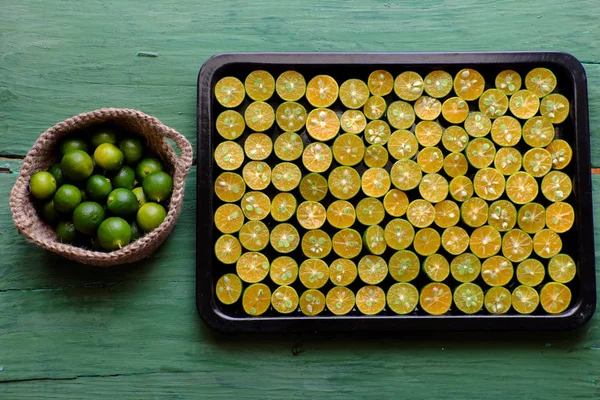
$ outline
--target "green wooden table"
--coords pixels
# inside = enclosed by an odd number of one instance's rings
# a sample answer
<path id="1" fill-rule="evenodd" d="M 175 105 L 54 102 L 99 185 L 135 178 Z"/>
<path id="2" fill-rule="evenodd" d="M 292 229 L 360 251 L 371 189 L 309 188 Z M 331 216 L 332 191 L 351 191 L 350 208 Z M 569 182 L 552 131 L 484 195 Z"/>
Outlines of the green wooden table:
<path id="1" fill-rule="evenodd" d="M 90 268 L 69 262 L 26 243 L 13 228 L 7 200 L 23 157 L 41 131 L 69 116 L 104 106 L 136 108 L 153 115 L 187 136 L 195 144 L 196 77 L 201 64 L 213 54 L 226 51 L 413 51 L 564 50 L 582 60 L 588 74 L 592 141 L 592 165 L 600 168 L 600 4 L 595 0 L 498 1 L 424 0 L 399 1 L 313 0 L 289 3 L 275 0 L 195 1 L 190 0 L 138 1 L 110 1 L 6 0 L 0 7 L 0 252 L 0 399 L 135 399 L 300 398 L 411 397 L 460 398 L 600 398 L 600 313 L 590 323 L 575 332 L 527 333 L 399 334 L 354 338 L 297 335 L 223 336 L 213 333 L 200 321 L 195 308 L 195 166 L 189 175 L 184 210 L 172 235 L 154 256 L 136 265 L 107 269 Z M 600 221 L 600 175 L 594 176 L 595 216 Z"/>

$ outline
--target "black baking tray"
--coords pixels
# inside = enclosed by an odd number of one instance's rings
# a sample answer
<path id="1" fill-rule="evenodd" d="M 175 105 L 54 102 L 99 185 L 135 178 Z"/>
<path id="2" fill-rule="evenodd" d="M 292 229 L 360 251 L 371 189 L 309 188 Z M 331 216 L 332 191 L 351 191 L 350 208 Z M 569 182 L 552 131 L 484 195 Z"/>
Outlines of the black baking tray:
<path id="1" fill-rule="evenodd" d="M 198 162 L 197 185 L 197 273 L 196 292 L 198 313 L 207 324 L 219 331 L 240 332 L 332 331 L 446 330 L 550 330 L 571 329 L 586 323 L 594 313 L 596 305 L 596 292 L 590 160 L 590 142 L 586 74 L 583 66 L 574 56 L 561 52 L 482 52 L 478 53 L 228 53 L 215 55 L 204 64 L 199 73 L 197 85 L 197 148 Z M 485 76 L 489 85 L 489 77 L 509 68 L 518 71 L 523 78 L 526 72 L 535 67 L 550 67 L 558 79 L 558 91 L 567 97 L 571 104 L 570 116 L 557 130 L 557 136 L 567 139 L 573 148 L 573 160 L 567 173 L 574 177 L 573 193 L 570 198 L 576 213 L 575 225 L 569 236 L 563 236 L 563 247 L 576 259 L 579 274 L 570 286 L 574 298 L 569 309 L 560 315 L 535 314 L 527 315 L 465 315 L 454 312 L 441 316 L 432 316 L 417 312 L 402 316 L 386 312 L 373 316 L 363 316 L 354 311 L 344 317 L 325 313 L 309 318 L 298 312 L 284 316 L 267 313 L 263 316 L 251 317 L 231 310 L 217 302 L 213 293 L 216 279 L 227 271 L 214 258 L 213 246 L 216 233 L 213 224 L 213 210 L 217 206 L 213 192 L 214 181 L 219 172 L 213 164 L 213 152 L 218 135 L 213 124 L 220 110 L 213 94 L 214 85 L 222 77 L 232 75 L 242 79 L 250 72 L 257 69 L 267 69 L 274 77 L 290 68 L 302 73 L 308 82 L 316 74 L 330 74 L 340 83 L 351 77 L 365 79 L 372 70 L 385 69 L 395 75 L 404 70 L 415 70 L 423 75 L 434 69 L 444 69 L 452 73 L 466 67 L 475 68 Z M 221 267 L 217 273 L 213 274 L 216 267 Z"/>

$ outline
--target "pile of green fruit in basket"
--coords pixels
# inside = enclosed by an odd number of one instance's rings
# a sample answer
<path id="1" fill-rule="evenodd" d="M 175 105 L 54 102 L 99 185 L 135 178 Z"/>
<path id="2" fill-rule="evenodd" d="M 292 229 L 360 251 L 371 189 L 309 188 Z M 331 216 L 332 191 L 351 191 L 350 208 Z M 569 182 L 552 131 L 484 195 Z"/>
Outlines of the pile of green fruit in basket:
<path id="1" fill-rule="evenodd" d="M 70 136 L 61 142 L 58 149 L 60 162 L 53 165 L 46 171 L 36 172 L 30 179 L 30 192 L 43 219 L 55 228 L 58 238 L 63 242 L 95 250 L 116 251 L 158 227 L 167 216 L 165 204 L 169 201 L 173 184 L 172 178 L 165 170 L 163 163 L 157 158 L 147 156 L 147 150 L 140 137 L 121 135 L 113 128 L 96 129 L 88 136 Z"/>
<path id="2" fill-rule="evenodd" d="M 570 167 L 573 151 L 557 127 L 569 117 L 569 100 L 557 90 L 557 77 L 548 68 L 534 68 L 525 74 L 506 69 L 486 78 L 474 69 L 464 68 L 454 74 L 441 70 L 430 71 L 423 77 L 416 71 L 402 71 L 395 77 L 386 70 L 373 71 L 365 81 L 351 78 L 339 83 L 333 76 L 317 75 L 308 80 L 298 71 L 285 71 L 276 79 L 267 71 L 252 71 L 243 82 L 234 76 L 221 78 L 214 87 L 215 99 L 224 109 L 215 119 L 215 128 L 221 137 L 214 150 L 214 161 L 221 171 L 215 181 L 214 192 L 219 203 L 214 212 L 214 226 L 222 233 L 215 241 L 216 298 L 224 305 L 240 304 L 246 314 L 255 317 L 271 310 L 283 315 L 299 311 L 310 317 L 325 312 L 340 316 L 353 312 L 369 315 L 385 312 L 442 315 L 450 312 L 502 314 L 563 313 L 573 301 L 568 285 L 578 272 L 570 247 L 562 244 L 575 224 Z"/>

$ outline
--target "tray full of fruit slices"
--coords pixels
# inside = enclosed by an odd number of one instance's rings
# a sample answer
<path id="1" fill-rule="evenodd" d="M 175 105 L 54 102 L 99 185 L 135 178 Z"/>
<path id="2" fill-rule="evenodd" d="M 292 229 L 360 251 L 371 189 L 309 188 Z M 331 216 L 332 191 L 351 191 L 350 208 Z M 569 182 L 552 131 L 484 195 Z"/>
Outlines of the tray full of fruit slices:
<path id="1" fill-rule="evenodd" d="M 205 62 L 198 79 L 198 200 L 197 304 L 199 313 L 210 326 L 222 331 L 297 331 L 530 329 L 567 329 L 581 325 L 592 316 L 596 304 L 591 197 L 587 86 L 584 68 L 572 55 L 554 52 L 518 53 L 277 53 L 220 54 Z"/>

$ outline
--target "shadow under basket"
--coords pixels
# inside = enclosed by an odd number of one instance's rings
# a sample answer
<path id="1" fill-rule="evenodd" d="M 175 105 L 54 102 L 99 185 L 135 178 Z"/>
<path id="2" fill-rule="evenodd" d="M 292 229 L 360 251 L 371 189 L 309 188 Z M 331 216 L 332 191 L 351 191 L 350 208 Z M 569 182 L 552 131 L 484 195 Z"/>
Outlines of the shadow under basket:
<path id="1" fill-rule="evenodd" d="M 43 133 L 37 140 L 24 159 L 18 178 L 11 192 L 10 206 L 16 228 L 27 240 L 36 244 L 43 248 L 80 263 L 99 266 L 109 266 L 134 262 L 146 257 L 154 252 L 168 236 L 175 224 L 181 210 L 184 195 L 185 179 L 193 159 L 192 147 L 183 135 L 161 123 L 158 119 L 136 110 L 130 109 L 104 108 L 75 116 L 55 125 Z M 58 143 L 67 136 L 74 133 L 81 134 L 89 127 L 107 124 L 126 130 L 130 134 L 143 138 L 148 148 L 164 162 L 166 170 L 173 176 L 173 190 L 168 206 L 167 216 L 159 227 L 119 250 L 111 252 L 94 251 L 60 242 L 53 228 L 45 222 L 37 212 L 29 191 L 29 182 L 32 175 L 39 171 L 45 170 L 58 161 Z M 171 139 L 179 150 L 179 155 L 165 139 Z"/>

